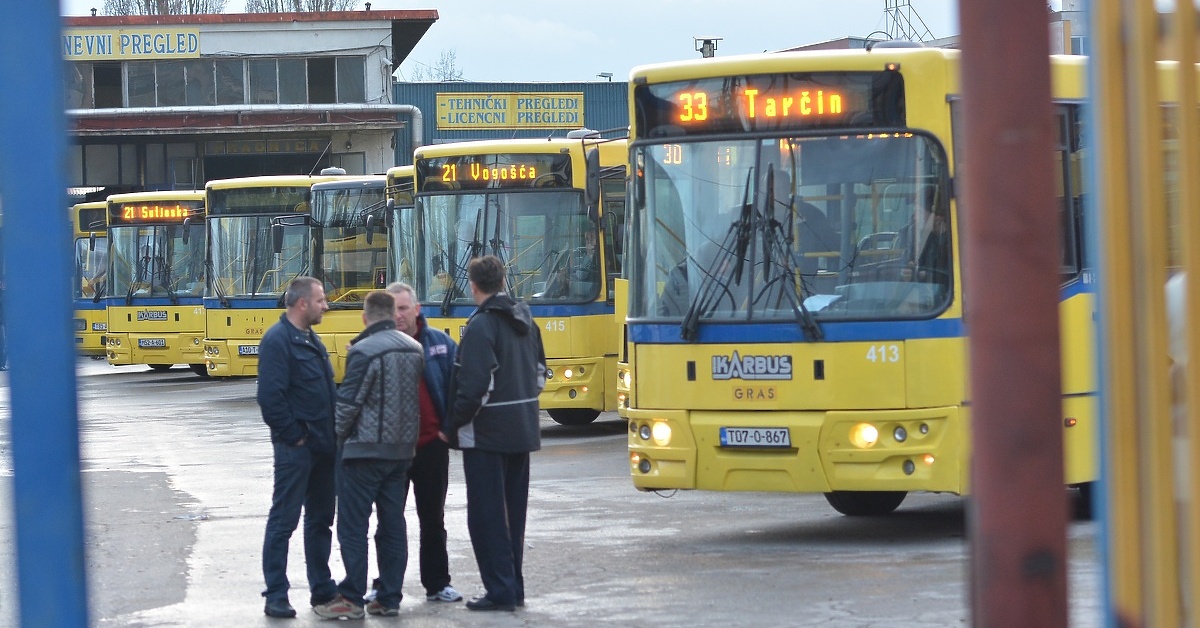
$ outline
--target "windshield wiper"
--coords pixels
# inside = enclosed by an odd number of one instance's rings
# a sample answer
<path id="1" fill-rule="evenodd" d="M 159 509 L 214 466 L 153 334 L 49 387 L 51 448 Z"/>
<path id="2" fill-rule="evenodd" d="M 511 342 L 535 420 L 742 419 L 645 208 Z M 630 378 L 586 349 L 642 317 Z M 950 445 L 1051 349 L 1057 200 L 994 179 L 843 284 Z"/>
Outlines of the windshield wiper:
<path id="1" fill-rule="evenodd" d="M 811 294 L 812 290 L 808 288 L 806 278 L 800 273 L 800 293 L 797 292 L 795 281 L 796 274 L 791 263 L 791 254 L 792 235 L 790 226 L 793 221 L 790 208 L 785 217 L 789 224 L 788 233 L 784 235 L 784 227 L 775 217 L 774 174 L 769 167 L 767 175 L 767 205 L 770 209 L 760 222 L 763 244 L 763 254 L 765 283 L 751 303 L 750 310 L 753 311 L 754 305 L 759 300 L 768 296 L 776 282 L 780 283 L 779 289 L 781 294 L 787 298 L 799 326 L 807 339 L 811 341 L 823 340 L 823 333 L 812 314 L 804 304 L 804 295 Z M 794 194 L 787 206 L 794 207 Z"/>
<path id="2" fill-rule="evenodd" d="M 704 276 L 695 296 L 692 300 L 680 326 L 681 336 L 686 341 L 693 341 L 697 338 L 700 319 L 709 313 L 721 300 L 726 295 L 731 303 L 731 309 L 736 309 L 736 302 L 728 284 L 729 279 L 733 280 L 735 285 L 740 285 L 744 271 L 745 254 L 749 248 L 753 235 L 752 224 L 754 208 L 750 198 L 750 183 L 753 172 L 748 172 L 741 211 L 739 217 L 731 223 L 717 253 L 708 267 L 703 269 Z M 737 260 L 729 260 L 735 255 Z"/>
<path id="3" fill-rule="evenodd" d="M 447 288 L 441 304 L 441 313 L 444 317 L 450 315 L 451 305 L 460 289 L 464 295 L 469 287 L 465 285 L 467 281 L 467 265 L 473 259 L 483 253 L 484 246 L 479 237 L 480 223 L 486 212 L 486 199 L 484 206 L 478 208 L 472 234 L 472 240 L 469 244 L 461 263 L 450 255 L 451 271 L 451 279 L 450 284 Z"/>
<path id="4" fill-rule="evenodd" d="M 213 287 L 213 291 L 222 307 L 230 308 L 230 301 L 221 288 L 221 283 L 216 276 L 213 261 L 209 258 L 205 263 L 208 279 Z"/>

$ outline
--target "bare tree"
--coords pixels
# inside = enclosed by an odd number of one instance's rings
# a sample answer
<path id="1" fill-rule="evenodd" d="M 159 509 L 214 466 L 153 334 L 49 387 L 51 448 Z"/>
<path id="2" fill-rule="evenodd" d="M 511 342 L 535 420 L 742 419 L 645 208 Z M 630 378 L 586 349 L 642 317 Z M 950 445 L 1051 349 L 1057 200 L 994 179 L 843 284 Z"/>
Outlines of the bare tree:
<path id="1" fill-rule="evenodd" d="M 443 50 L 437 62 L 431 65 L 415 61 L 415 66 L 411 74 L 411 80 L 415 82 L 421 82 L 425 81 L 434 82 L 459 81 L 464 79 L 462 70 L 457 67 L 455 49 Z"/>
<path id="2" fill-rule="evenodd" d="M 115 16 L 146 15 L 177 15 L 222 13 L 225 9 L 228 0 L 104 0 L 104 14 Z"/>
<path id="3" fill-rule="evenodd" d="M 245 0 L 245 12 L 250 13 L 303 12 L 314 12 L 345 11 L 352 10 L 356 7 L 358 0 Z"/>

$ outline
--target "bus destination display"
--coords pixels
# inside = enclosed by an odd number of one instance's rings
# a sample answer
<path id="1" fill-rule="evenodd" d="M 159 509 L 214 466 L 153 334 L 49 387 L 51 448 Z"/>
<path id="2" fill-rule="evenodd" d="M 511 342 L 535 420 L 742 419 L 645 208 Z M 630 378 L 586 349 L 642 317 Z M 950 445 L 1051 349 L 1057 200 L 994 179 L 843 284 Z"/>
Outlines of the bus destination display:
<path id="1" fill-rule="evenodd" d="M 835 128 L 871 128 L 904 126 L 903 76 L 893 70 L 884 72 L 796 73 L 721 77 L 639 86 L 635 92 L 639 128 L 646 137 L 662 137 L 741 132 Z"/>
<path id="2" fill-rule="evenodd" d="M 201 215 L 203 211 L 203 202 L 199 201 L 191 202 L 184 202 L 163 200 L 113 204 L 110 211 L 110 224 L 175 223 L 181 223 L 189 217 Z"/>
<path id="3" fill-rule="evenodd" d="M 538 154 L 486 154 L 423 158 L 417 161 L 417 172 L 418 190 L 425 192 L 433 191 L 508 188 L 532 188 L 571 187 L 571 167 L 569 155 L 542 153 Z"/>

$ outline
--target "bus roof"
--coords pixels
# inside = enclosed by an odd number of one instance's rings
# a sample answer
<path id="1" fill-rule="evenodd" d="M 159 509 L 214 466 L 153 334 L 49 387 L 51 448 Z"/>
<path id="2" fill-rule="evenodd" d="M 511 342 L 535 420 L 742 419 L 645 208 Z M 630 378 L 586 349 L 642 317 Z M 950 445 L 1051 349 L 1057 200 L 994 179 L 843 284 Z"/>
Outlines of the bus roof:
<path id="1" fill-rule="evenodd" d="M 312 185 L 313 191 L 336 189 L 375 188 L 382 188 L 386 186 L 387 177 L 383 175 L 369 175 L 367 176 L 357 176 L 349 178 L 343 178 L 333 181 L 328 181 L 316 183 Z"/>
<path id="2" fill-rule="evenodd" d="M 206 189 L 228 189 L 283 186 L 305 186 L 310 187 L 315 183 L 338 180 L 346 175 L 265 175 L 260 176 L 213 180 L 206 183 Z"/>
<path id="3" fill-rule="evenodd" d="M 114 194 L 108 197 L 108 203 L 123 203 L 147 201 L 172 200 L 194 200 L 203 201 L 205 197 L 205 190 L 170 190 L 166 191 L 154 191 Z"/>
<path id="4" fill-rule="evenodd" d="M 439 157 L 461 155 L 519 153 L 560 153 L 564 151 L 590 147 L 618 142 L 623 143 L 628 141 L 624 138 L 612 139 L 590 137 L 581 139 L 556 138 L 532 139 L 527 138 L 511 139 L 474 140 L 422 146 L 415 150 L 414 157 Z"/>

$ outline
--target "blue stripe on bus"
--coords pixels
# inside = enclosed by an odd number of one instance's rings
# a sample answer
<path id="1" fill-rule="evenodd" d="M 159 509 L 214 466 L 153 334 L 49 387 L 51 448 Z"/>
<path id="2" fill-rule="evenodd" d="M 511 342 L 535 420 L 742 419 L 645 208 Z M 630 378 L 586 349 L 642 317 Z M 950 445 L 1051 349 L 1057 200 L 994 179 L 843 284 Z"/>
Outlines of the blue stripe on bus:
<path id="1" fill-rule="evenodd" d="M 215 297 L 204 297 L 203 304 L 207 309 L 219 310 L 224 309 L 276 309 L 283 310 L 284 308 L 278 305 L 279 301 L 279 296 L 257 297 L 259 298 L 246 297 L 240 298 L 230 297 L 225 300 L 228 305 L 223 305 L 220 299 Z"/>
<path id="2" fill-rule="evenodd" d="M 110 306 L 132 307 L 151 306 L 196 305 L 201 305 L 203 300 L 199 297 L 180 297 L 173 301 L 168 297 L 139 297 L 135 296 L 131 302 L 127 303 L 125 297 L 108 297 Z"/>
<path id="3" fill-rule="evenodd" d="M 1083 294 L 1096 294 L 1096 284 L 1094 272 L 1087 271 L 1081 279 L 1077 279 L 1061 287 L 1060 292 L 1060 298 L 1065 301 L 1070 298 Z"/>
<path id="4" fill-rule="evenodd" d="M 820 323 L 825 342 L 876 341 L 962 337 L 966 334 L 961 318 L 911 321 L 830 322 Z M 699 326 L 697 344 L 714 343 L 779 343 L 808 342 L 797 322 L 775 323 L 703 323 Z M 676 323 L 639 323 L 629 322 L 629 340 L 636 343 L 657 344 L 686 344 L 680 336 L 680 325 Z"/>
<path id="5" fill-rule="evenodd" d="M 88 298 L 80 300 L 74 300 L 74 309 L 79 310 L 102 310 L 106 308 L 106 303 L 102 300 L 98 302 L 93 302 L 91 298 Z"/>
<path id="6" fill-rule="evenodd" d="M 550 305 L 530 304 L 531 313 L 535 318 L 564 317 L 596 315 L 612 315 L 615 307 L 602 301 L 582 304 L 562 304 Z M 422 311 L 427 318 L 467 318 L 476 310 L 476 306 L 458 305 L 451 306 L 449 314 L 443 317 L 441 303 L 422 303 Z"/>

